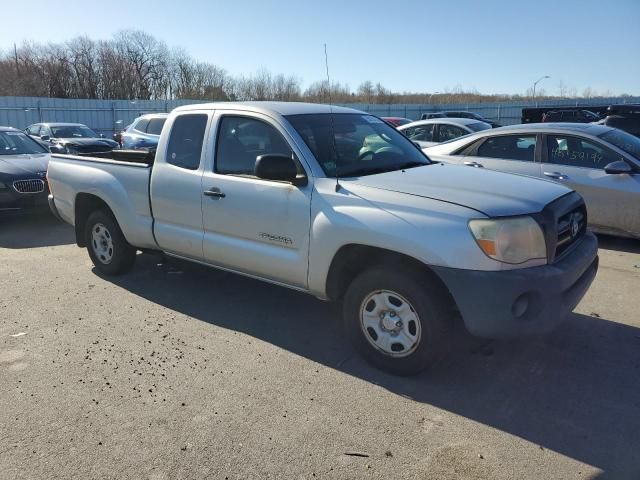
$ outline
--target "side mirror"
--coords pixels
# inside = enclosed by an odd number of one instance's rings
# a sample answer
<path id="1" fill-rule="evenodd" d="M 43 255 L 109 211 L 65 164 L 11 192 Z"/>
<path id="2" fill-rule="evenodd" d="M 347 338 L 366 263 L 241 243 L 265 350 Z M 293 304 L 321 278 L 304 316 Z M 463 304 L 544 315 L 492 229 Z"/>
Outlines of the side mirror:
<path id="1" fill-rule="evenodd" d="M 620 160 L 609 163 L 604 169 L 606 174 L 628 174 L 632 173 L 632 167 L 624 161 Z"/>
<path id="2" fill-rule="evenodd" d="M 307 177 L 302 175 L 298 176 L 296 163 L 290 156 L 279 154 L 266 154 L 257 156 L 254 170 L 256 177 L 267 180 L 291 182 L 295 186 L 303 186 L 307 184 Z"/>
<path id="3" fill-rule="evenodd" d="M 46 135 L 43 135 L 39 138 L 43 141 L 48 141 L 50 140 L 50 136 L 45 134 Z"/>

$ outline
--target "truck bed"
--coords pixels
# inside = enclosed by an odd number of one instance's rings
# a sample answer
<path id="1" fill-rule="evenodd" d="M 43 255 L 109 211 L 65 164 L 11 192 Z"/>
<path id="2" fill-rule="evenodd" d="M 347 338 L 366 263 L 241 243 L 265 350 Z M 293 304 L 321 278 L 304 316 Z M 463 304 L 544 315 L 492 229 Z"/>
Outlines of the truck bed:
<path id="1" fill-rule="evenodd" d="M 78 154 L 78 156 L 120 161 L 130 163 L 142 163 L 148 165 L 152 165 L 155 159 L 155 149 L 116 149 L 106 152 L 84 153 Z"/>
<path id="2" fill-rule="evenodd" d="M 65 221 L 75 225 L 76 201 L 80 195 L 91 195 L 105 203 L 117 216 L 120 227 L 129 243 L 140 248 L 157 248 L 152 232 L 153 224 L 149 194 L 149 186 L 152 162 L 143 162 L 148 152 L 138 151 L 133 155 L 125 151 L 114 151 L 119 153 L 126 152 L 124 156 L 114 153 L 111 158 L 99 158 L 113 152 L 90 156 L 83 156 L 52 154 L 48 169 L 48 179 L 58 212 Z"/>

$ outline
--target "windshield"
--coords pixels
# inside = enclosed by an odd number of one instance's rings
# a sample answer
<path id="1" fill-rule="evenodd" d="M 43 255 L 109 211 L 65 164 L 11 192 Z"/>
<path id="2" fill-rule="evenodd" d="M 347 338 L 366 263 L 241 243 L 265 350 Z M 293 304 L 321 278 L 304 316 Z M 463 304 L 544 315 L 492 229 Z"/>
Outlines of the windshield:
<path id="1" fill-rule="evenodd" d="M 465 125 L 469 128 L 475 132 L 489 129 L 493 128 L 488 124 L 484 122 L 475 122 L 477 123 L 472 123 Z"/>
<path id="2" fill-rule="evenodd" d="M 79 125 L 68 125 L 66 126 L 52 126 L 51 128 L 54 138 L 95 138 L 99 136 L 96 133 L 88 127 Z"/>
<path id="3" fill-rule="evenodd" d="M 599 136 L 601 139 L 610 143 L 633 156 L 636 159 L 640 160 L 640 138 L 634 136 L 628 133 L 618 129 L 614 129 Z"/>
<path id="4" fill-rule="evenodd" d="M 337 171 L 340 177 L 360 176 L 430 164 L 429 159 L 403 135 L 380 119 L 371 115 L 355 114 L 303 114 L 286 117 L 312 152 L 328 177 L 335 177 Z"/>
<path id="5" fill-rule="evenodd" d="M 42 146 L 22 132 L 12 131 L 0 131 L 0 155 L 38 154 L 45 153 L 48 151 Z"/>

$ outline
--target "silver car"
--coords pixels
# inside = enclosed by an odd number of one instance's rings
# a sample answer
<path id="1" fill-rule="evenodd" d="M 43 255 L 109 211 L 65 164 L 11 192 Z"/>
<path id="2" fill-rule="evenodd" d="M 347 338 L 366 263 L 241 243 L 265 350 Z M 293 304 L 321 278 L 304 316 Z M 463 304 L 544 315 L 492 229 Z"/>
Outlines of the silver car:
<path id="1" fill-rule="evenodd" d="M 409 139 L 423 148 L 448 141 L 480 131 L 491 129 L 493 127 L 488 123 L 474 119 L 464 118 L 434 118 L 432 119 L 415 121 L 411 123 L 403 125 L 397 128 L 400 131 Z"/>
<path id="2" fill-rule="evenodd" d="M 425 153 L 434 160 L 539 177 L 565 184 L 579 192 L 585 199 L 588 209 L 589 223 L 594 231 L 621 236 L 640 238 L 640 139 L 618 129 L 596 124 L 547 123 L 518 125 L 485 131 L 443 144 L 424 149 Z"/>

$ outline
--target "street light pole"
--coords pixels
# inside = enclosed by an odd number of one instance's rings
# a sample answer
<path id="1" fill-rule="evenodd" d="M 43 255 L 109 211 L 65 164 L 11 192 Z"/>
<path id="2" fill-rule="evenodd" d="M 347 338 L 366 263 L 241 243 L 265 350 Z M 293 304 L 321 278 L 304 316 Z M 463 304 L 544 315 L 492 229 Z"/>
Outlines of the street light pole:
<path id="1" fill-rule="evenodd" d="M 532 99 L 535 100 L 536 92 L 536 87 L 538 83 L 545 79 L 549 79 L 551 77 L 547 75 L 546 75 L 544 76 L 543 76 L 536 81 L 534 82 L 533 86 Z"/>
<path id="2" fill-rule="evenodd" d="M 434 93 L 430 94 L 429 101 L 429 105 L 432 105 L 432 99 L 433 95 L 439 94 L 442 92 L 432 92 Z"/>

